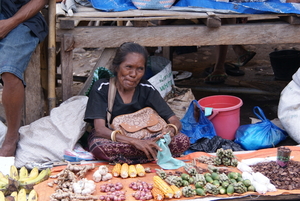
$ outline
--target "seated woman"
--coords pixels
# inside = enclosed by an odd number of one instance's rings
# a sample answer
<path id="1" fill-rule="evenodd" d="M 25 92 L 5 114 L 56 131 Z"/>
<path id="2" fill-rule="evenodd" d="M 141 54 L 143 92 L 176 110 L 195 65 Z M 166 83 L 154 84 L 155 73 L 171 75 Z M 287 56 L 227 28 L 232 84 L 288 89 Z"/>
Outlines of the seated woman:
<path id="1" fill-rule="evenodd" d="M 95 157 L 100 160 L 106 160 L 112 162 L 126 163 L 131 164 L 142 163 L 146 163 L 157 159 L 157 152 L 162 150 L 156 143 L 157 140 L 163 137 L 163 135 L 169 132 L 172 139 L 169 145 L 173 157 L 178 157 L 189 148 L 190 144 L 189 138 L 184 134 L 180 133 L 181 127 L 181 123 L 179 119 L 170 108 L 155 88 L 146 80 L 142 79 L 145 73 L 148 54 L 145 48 L 135 43 L 128 42 L 121 45 L 117 51 L 110 70 L 114 73 L 115 79 L 116 93 L 111 113 L 111 122 L 115 116 L 132 113 L 144 108 L 149 107 L 156 111 L 167 123 L 163 130 L 161 135 L 157 135 L 150 138 L 140 139 L 129 137 L 122 134 L 122 132 L 114 132 L 108 126 L 107 118 L 108 104 L 108 91 L 110 86 L 109 79 L 99 79 L 93 86 L 90 93 L 85 115 L 85 121 L 91 123 L 94 128 L 88 137 L 88 143 L 89 151 L 93 153 Z"/>

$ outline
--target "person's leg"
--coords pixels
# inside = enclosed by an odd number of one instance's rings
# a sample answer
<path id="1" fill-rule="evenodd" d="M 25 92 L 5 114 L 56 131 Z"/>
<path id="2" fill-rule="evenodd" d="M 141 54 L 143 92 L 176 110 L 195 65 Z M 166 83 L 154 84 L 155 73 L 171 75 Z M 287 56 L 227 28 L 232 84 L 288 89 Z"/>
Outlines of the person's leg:
<path id="1" fill-rule="evenodd" d="M 12 74 L 8 73 L 2 73 L 2 79 L 4 83 L 2 95 L 2 104 L 3 104 L 6 116 L 7 127 L 7 131 L 6 136 L 1 149 L 0 150 L 0 156 L 14 156 L 16 149 L 17 143 L 19 139 L 19 133 L 18 131 L 20 127 L 22 114 L 22 110 L 24 101 L 24 86 L 22 82 L 19 78 Z"/>
<path id="2" fill-rule="evenodd" d="M 19 139 L 19 135 L 18 131 L 20 127 L 21 123 L 22 114 L 22 110 L 24 102 L 24 88 L 25 84 L 23 78 L 23 74 L 30 60 L 32 54 L 38 45 L 39 39 L 33 35 L 30 29 L 26 25 L 21 24 L 14 29 L 4 38 L 0 40 L 0 72 L 3 83 L 2 103 L 4 107 L 7 125 L 7 132 L 5 136 L 4 140 L 0 149 L 0 156 L 14 156 L 17 147 L 17 143 Z M 2 13 L 0 19 L 4 19 Z"/>
<path id="3" fill-rule="evenodd" d="M 205 78 L 205 83 L 212 84 L 216 84 L 223 83 L 225 80 L 227 76 L 225 72 L 224 63 L 225 63 L 228 47 L 227 45 L 220 45 L 218 46 L 217 47 L 217 55 L 216 64 L 214 65 L 214 69 L 212 73 Z"/>
<path id="4" fill-rule="evenodd" d="M 240 45 L 233 45 L 232 47 L 234 51 L 238 58 L 238 59 L 237 63 L 234 63 L 236 66 L 241 67 L 247 64 L 256 54 L 254 51 L 249 51 L 244 48 L 244 46 Z"/>

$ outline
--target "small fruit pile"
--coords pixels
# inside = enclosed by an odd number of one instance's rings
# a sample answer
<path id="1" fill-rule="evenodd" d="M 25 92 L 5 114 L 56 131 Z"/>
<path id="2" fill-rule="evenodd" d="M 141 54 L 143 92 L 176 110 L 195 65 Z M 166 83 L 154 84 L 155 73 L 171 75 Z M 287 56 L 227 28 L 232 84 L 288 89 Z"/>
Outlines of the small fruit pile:
<path id="1" fill-rule="evenodd" d="M 158 177 L 165 182 L 165 184 L 161 184 L 164 197 L 170 197 L 174 196 L 174 191 L 171 196 L 171 192 L 170 188 L 166 187 L 166 183 L 168 186 L 174 186 L 181 189 L 182 196 L 186 197 L 201 196 L 205 196 L 208 194 L 216 195 L 221 194 L 226 194 L 230 196 L 234 193 L 242 194 L 248 192 L 254 192 L 255 188 L 254 187 L 249 179 L 243 179 L 241 173 L 235 172 L 231 172 L 221 171 L 222 169 L 212 165 L 208 165 L 208 172 L 202 173 L 197 172 L 196 167 L 194 170 L 193 165 L 189 164 L 184 167 L 186 173 L 176 174 L 167 174 L 164 170 L 160 169 L 156 169 L 157 177 Z M 167 188 L 170 191 L 166 191 Z"/>
<path id="2" fill-rule="evenodd" d="M 21 201 L 37 201 L 38 199 L 36 191 L 33 189 L 34 185 L 35 185 L 44 181 L 48 179 L 52 171 L 48 168 L 41 171 L 36 167 L 35 167 L 30 171 L 24 166 L 19 169 L 21 170 L 18 170 L 13 164 L 10 168 L 10 172 L 9 175 L 4 175 L 1 171 L 0 174 L 0 201 L 4 201 L 5 200 L 5 196 L 8 197 L 12 197 L 16 200 Z M 27 199 L 27 195 L 28 193 L 28 197 Z"/>

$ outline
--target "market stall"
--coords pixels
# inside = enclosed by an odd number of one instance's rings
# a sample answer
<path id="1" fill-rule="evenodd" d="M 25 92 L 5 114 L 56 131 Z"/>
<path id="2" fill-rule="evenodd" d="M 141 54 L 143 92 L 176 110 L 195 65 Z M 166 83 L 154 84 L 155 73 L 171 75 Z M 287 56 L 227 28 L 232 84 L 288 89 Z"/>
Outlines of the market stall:
<path id="1" fill-rule="evenodd" d="M 272 192 L 266 192 L 265 194 L 256 192 L 247 192 L 242 194 L 236 193 L 229 195 L 223 195 L 219 194 L 215 195 L 208 193 L 204 196 L 194 195 L 196 196 L 186 197 L 183 196 L 179 199 L 170 199 L 166 198 L 165 200 L 210 200 L 225 199 L 248 200 L 252 199 L 259 200 L 266 200 L 297 199 L 300 193 L 299 187 L 296 186 L 300 178 L 297 168 L 299 167 L 300 159 L 300 147 L 296 146 L 287 146 L 291 151 L 291 159 L 287 167 L 283 168 L 277 165 L 274 165 L 267 170 L 273 174 L 273 176 L 268 175 L 271 182 L 278 188 Z M 109 183 L 115 183 L 120 182 L 123 186 L 123 191 L 125 191 L 126 200 L 135 200 L 132 196 L 134 190 L 129 187 L 130 183 L 140 180 L 149 183 L 153 184 L 153 177 L 158 175 L 155 169 L 161 169 L 157 164 L 153 163 L 142 164 L 146 168 L 150 168 L 152 173 L 146 173 L 145 176 L 130 178 L 113 177 L 107 181 L 101 181 L 96 183 L 96 191 L 92 194 L 95 196 L 106 195 L 106 193 L 100 191 L 100 186 Z M 263 165 L 268 166 L 268 164 L 275 163 L 272 158 L 276 158 L 277 154 L 277 148 L 270 148 L 256 151 L 240 152 L 234 152 L 234 155 L 239 162 L 249 159 L 263 159 L 266 161 Z M 196 161 L 196 166 L 203 171 L 201 174 L 208 172 L 208 166 L 206 163 L 200 162 L 200 158 L 207 157 L 216 157 L 210 154 L 202 152 L 196 152 L 177 159 L 183 160 L 186 163 L 191 163 L 192 161 Z M 56 186 L 50 187 L 48 184 L 57 179 L 53 178 L 45 181 L 39 184 L 34 187 L 38 193 L 39 199 L 45 201 L 50 200 L 50 196 L 54 193 Z M 102 162 L 100 163 L 94 163 L 95 168 L 87 173 L 86 178 L 89 180 L 93 180 L 93 174 L 100 166 L 105 165 L 107 166 L 110 173 L 115 165 Z M 217 167 L 221 168 L 229 172 L 238 172 L 242 173 L 238 168 L 231 166 L 226 166 L 222 165 Z M 52 175 L 56 175 L 66 168 L 66 166 L 52 167 Z M 183 167 L 173 170 L 164 170 L 167 174 L 178 172 L 187 173 Z M 259 170 L 264 173 L 263 167 Z M 83 164 L 87 166 L 92 164 Z M 194 184 L 190 185 L 194 188 Z M 181 190 L 184 187 L 180 187 Z"/>
<path id="2" fill-rule="evenodd" d="M 193 8 L 185 9 L 151 10 L 142 10 L 136 9 L 119 12 L 103 12 L 92 7 L 88 7 L 77 5 L 77 11 L 72 16 L 68 16 L 63 12 L 57 13 L 56 18 L 56 42 L 60 45 L 62 76 L 62 81 L 63 101 L 72 96 L 71 86 L 73 81 L 72 76 L 73 72 L 72 51 L 75 48 L 96 48 L 100 47 L 109 48 L 115 48 L 120 46 L 123 42 L 130 41 L 137 42 L 144 46 L 153 47 L 160 46 L 164 47 L 175 46 L 196 46 L 241 44 L 273 44 L 296 43 L 300 42 L 297 36 L 299 32 L 299 21 L 297 14 L 284 12 L 276 13 L 269 12 L 265 13 L 236 13 L 238 12 L 217 13 L 212 9 L 200 10 Z M 172 25 L 156 26 L 148 22 L 160 20 L 172 20 L 172 19 L 197 21 L 192 25 L 183 24 L 177 25 Z M 247 17 L 249 22 L 245 24 L 221 25 L 221 19 L 230 18 L 238 18 L 241 17 Z M 167 48 L 164 48 L 164 56 L 169 57 Z M 126 26 L 129 22 L 132 26 Z M 112 23 L 114 26 L 107 25 Z"/>

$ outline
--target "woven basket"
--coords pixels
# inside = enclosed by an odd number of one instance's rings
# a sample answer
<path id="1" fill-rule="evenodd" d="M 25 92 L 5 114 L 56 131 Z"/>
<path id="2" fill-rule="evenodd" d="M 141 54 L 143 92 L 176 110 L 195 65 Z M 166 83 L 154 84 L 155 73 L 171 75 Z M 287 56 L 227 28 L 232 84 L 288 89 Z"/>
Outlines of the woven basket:
<path id="1" fill-rule="evenodd" d="M 174 4 L 175 0 L 132 0 L 132 3 L 139 9 L 167 9 L 171 7 Z"/>

